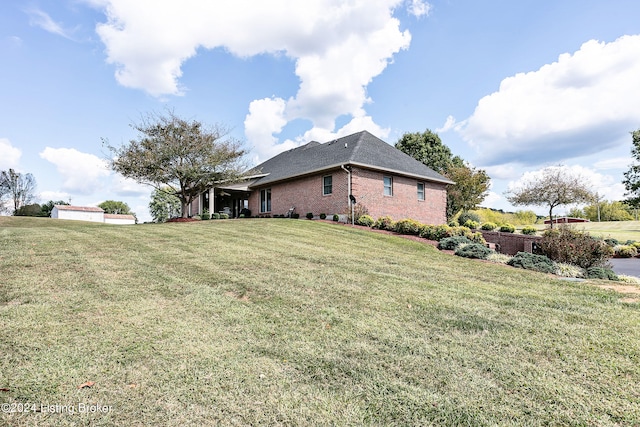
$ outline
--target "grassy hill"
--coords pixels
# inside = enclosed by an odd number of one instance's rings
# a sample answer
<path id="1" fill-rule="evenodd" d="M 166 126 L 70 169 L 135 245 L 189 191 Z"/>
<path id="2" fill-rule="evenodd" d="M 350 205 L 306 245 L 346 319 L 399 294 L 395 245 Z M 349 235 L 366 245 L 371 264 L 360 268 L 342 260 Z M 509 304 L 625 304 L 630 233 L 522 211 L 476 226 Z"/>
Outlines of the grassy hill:
<path id="1" fill-rule="evenodd" d="M 211 221 L 157 225 L 115 226 L 49 219 L 0 217 L 0 403 L 4 403 L 0 424 L 19 425 L 468 425 L 578 425 L 621 426 L 640 425 L 640 306 L 623 300 L 621 294 L 597 287 L 594 282 L 569 282 L 547 275 L 447 255 L 424 243 L 317 221 L 276 219 Z"/>

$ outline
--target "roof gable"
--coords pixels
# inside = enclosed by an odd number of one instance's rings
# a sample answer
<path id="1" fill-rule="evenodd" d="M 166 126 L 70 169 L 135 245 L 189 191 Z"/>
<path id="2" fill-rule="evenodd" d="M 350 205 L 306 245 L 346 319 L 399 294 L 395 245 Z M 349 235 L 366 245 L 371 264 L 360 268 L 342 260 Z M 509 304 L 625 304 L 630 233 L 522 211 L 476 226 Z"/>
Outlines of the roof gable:
<path id="1" fill-rule="evenodd" d="M 385 142 L 366 131 L 362 131 L 323 144 L 313 141 L 307 144 L 281 153 L 254 168 L 266 175 L 252 183 L 251 187 L 261 186 L 279 181 L 319 172 L 345 165 L 353 165 L 391 172 L 395 174 L 406 175 L 433 181 L 445 183 L 454 183 L 447 178 L 428 167 L 422 163 Z"/>

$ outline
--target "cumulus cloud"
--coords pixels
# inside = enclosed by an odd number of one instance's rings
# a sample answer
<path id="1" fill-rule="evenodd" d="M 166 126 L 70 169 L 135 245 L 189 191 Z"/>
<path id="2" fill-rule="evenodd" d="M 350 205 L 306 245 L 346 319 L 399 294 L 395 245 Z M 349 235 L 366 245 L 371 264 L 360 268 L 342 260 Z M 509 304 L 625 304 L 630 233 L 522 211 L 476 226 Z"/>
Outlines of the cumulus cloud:
<path id="1" fill-rule="evenodd" d="M 18 148 L 12 146 L 11 141 L 5 138 L 0 138 L 0 170 L 4 170 L 17 167 L 22 153 Z"/>
<path id="2" fill-rule="evenodd" d="M 373 133 L 380 129 L 366 113 L 363 107 L 370 101 L 366 89 L 371 80 L 382 73 L 398 51 L 408 48 L 411 38 L 409 32 L 400 30 L 400 22 L 393 15 L 396 8 L 405 4 L 412 15 L 421 16 L 428 14 L 430 7 L 426 1 L 416 0 L 357 0 L 350 2 L 339 0 L 313 0 L 298 2 L 279 0 L 268 2 L 191 0 L 186 3 L 167 0 L 89 0 L 105 11 L 107 22 L 98 24 L 96 30 L 106 47 L 107 61 L 117 66 L 116 79 L 123 86 L 141 89 L 154 96 L 181 95 L 184 91 L 179 82 L 184 62 L 195 55 L 200 48 L 208 49 L 221 48 L 238 57 L 248 57 L 260 54 L 285 55 L 295 61 L 295 73 L 301 82 L 297 94 L 289 99 L 275 97 L 251 102 L 245 122 L 247 139 L 253 144 L 261 156 L 284 149 L 298 140 L 278 144 L 277 136 L 288 122 L 298 119 L 310 120 L 312 128 L 309 134 L 334 134 L 336 117 L 349 116 L 353 122 L 344 126 L 347 130 L 366 124 Z"/>
<path id="3" fill-rule="evenodd" d="M 111 175 L 107 163 L 102 159 L 92 154 L 84 153 L 72 148 L 61 148 L 55 149 L 47 146 L 40 154 L 39 152 L 40 157 L 52 163 L 56 166 L 57 170 L 64 178 L 62 188 L 65 191 L 78 194 L 92 194 L 103 187 L 103 179 Z"/>
<path id="4" fill-rule="evenodd" d="M 474 112 L 459 129 L 464 139 L 477 149 L 479 161 L 487 165 L 514 162 L 531 165 L 583 156 L 628 143 L 628 132 L 640 123 L 640 110 L 636 104 L 640 94 L 640 35 L 622 37 L 610 43 L 592 40 L 583 44 L 580 49 L 572 54 L 566 53 L 559 56 L 558 61 L 531 72 L 518 74 L 503 80 L 498 91 L 481 99 Z"/>

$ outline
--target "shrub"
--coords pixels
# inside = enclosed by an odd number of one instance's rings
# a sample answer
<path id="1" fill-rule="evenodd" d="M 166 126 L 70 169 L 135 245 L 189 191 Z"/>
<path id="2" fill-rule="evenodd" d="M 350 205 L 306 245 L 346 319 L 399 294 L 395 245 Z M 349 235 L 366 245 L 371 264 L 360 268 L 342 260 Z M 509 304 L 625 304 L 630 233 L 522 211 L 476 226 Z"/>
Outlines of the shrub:
<path id="1" fill-rule="evenodd" d="M 299 213 L 292 213 L 291 216 L 292 219 L 299 219 L 300 215 Z"/>
<path id="2" fill-rule="evenodd" d="M 314 216 L 312 212 L 308 212 L 306 215 L 306 218 L 309 219 L 313 219 Z"/>
<path id="3" fill-rule="evenodd" d="M 220 214 L 220 219 L 229 219 L 229 214 L 223 213 Z"/>
<path id="4" fill-rule="evenodd" d="M 614 251 L 609 247 L 603 241 L 592 238 L 588 233 L 576 230 L 566 226 L 561 226 L 556 229 L 545 230 L 541 240 L 538 245 L 540 253 L 545 255 L 554 261 L 559 262 L 572 264 L 586 269 L 593 266 L 603 266 Z"/>
<path id="5" fill-rule="evenodd" d="M 636 249 L 640 249 L 640 242 L 634 241 L 631 244 L 632 247 L 633 245 Z"/>
<path id="6" fill-rule="evenodd" d="M 321 220 L 327 219 L 325 218 L 327 217 L 326 213 L 321 213 L 319 216 Z"/>
<path id="7" fill-rule="evenodd" d="M 210 219 L 210 215 L 208 210 L 206 209 L 204 209 L 201 215 L 201 219 L 204 220 L 208 220 Z"/>
<path id="8" fill-rule="evenodd" d="M 465 236 L 453 236 L 451 237 L 447 237 L 440 240 L 437 247 L 441 250 L 455 250 L 459 245 L 464 244 L 472 244 L 473 242 Z"/>
<path id="9" fill-rule="evenodd" d="M 479 222 L 471 220 L 468 220 L 463 223 L 463 226 L 468 228 L 471 229 L 478 229 L 479 225 Z"/>
<path id="10" fill-rule="evenodd" d="M 580 278 L 585 277 L 586 271 L 581 267 L 570 264 L 564 263 L 555 263 L 555 267 L 554 274 L 564 277 L 575 278 Z"/>
<path id="11" fill-rule="evenodd" d="M 334 214 L 332 218 L 334 222 L 338 222 L 339 220 L 339 216 L 338 214 Z"/>
<path id="12" fill-rule="evenodd" d="M 449 232 L 452 227 L 450 227 L 447 225 L 425 225 L 420 229 L 419 236 L 428 240 L 440 241 L 442 239 L 450 236 Z"/>
<path id="13" fill-rule="evenodd" d="M 513 233 L 515 232 L 515 226 L 511 224 L 507 223 L 500 225 L 500 232 Z"/>
<path id="14" fill-rule="evenodd" d="M 522 234 L 528 235 L 532 235 L 536 234 L 537 230 L 535 227 L 531 226 L 524 226 L 521 231 L 522 231 Z"/>
<path id="15" fill-rule="evenodd" d="M 373 226 L 373 228 L 383 230 L 393 231 L 395 228 L 395 224 L 391 217 L 389 216 L 386 216 L 378 218 Z"/>
<path id="16" fill-rule="evenodd" d="M 468 258 L 485 259 L 494 251 L 481 244 L 477 243 L 472 243 L 465 245 L 459 245 L 455 250 L 455 255 Z"/>
<path id="17" fill-rule="evenodd" d="M 400 234 L 411 235 L 419 235 L 422 224 L 414 220 L 410 219 L 403 219 L 397 222 L 396 221 L 393 231 L 394 231 Z"/>
<path id="18" fill-rule="evenodd" d="M 494 223 L 492 222 L 483 222 L 480 227 L 482 230 L 489 231 L 495 230 L 497 227 L 498 226 Z"/>
<path id="19" fill-rule="evenodd" d="M 613 238 L 608 238 L 604 239 L 604 242 L 608 244 L 609 246 L 613 247 L 619 244 L 619 242 L 617 239 Z"/>
<path id="20" fill-rule="evenodd" d="M 354 222 L 358 225 L 369 227 L 370 227 L 374 224 L 374 220 L 371 216 L 364 214 L 366 215 L 362 215 Z"/>
<path id="21" fill-rule="evenodd" d="M 553 261 L 544 255 L 540 255 L 524 252 L 518 252 L 507 264 L 511 266 L 546 273 L 553 273 L 555 269 Z"/>
<path id="22" fill-rule="evenodd" d="M 613 248 L 614 250 L 615 256 L 622 258 L 629 258 L 634 257 L 638 255 L 638 253 L 637 249 L 633 246 L 622 245 L 618 245 Z"/>
<path id="23" fill-rule="evenodd" d="M 457 219 L 458 224 L 460 224 L 464 225 L 466 222 L 470 220 L 479 223 L 481 222 L 479 215 L 473 212 L 467 211 L 461 213 Z"/>
<path id="24" fill-rule="evenodd" d="M 218 213 L 215 213 L 211 214 L 211 219 L 220 219 L 220 214 Z"/>
<path id="25" fill-rule="evenodd" d="M 486 241 L 484 238 L 484 237 L 481 232 L 477 232 L 473 233 L 470 233 L 470 236 L 466 236 L 475 243 L 480 243 L 478 244 L 486 245 Z"/>
<path id="26" fill-rule="evenodd" d="M 362 204 L 358 202 L 354 205 L 353 209 L 353 213 L 354 223 L 357 223 L 358 219 L 359 218 L 364 215 L 369 215 L 369 212 L 367 207 Z M 353 222 L 352 221 L 352 217 L 350 209 L 348 214 L 347 221 L 349 223 Z"/>
<path id="27" fill-rule="evenodd" d="M 618 280 L 618 276 L 611 269 L 606 267 L 595 266 L 587 269 L 586 272 L 586 278 L 598 279 L 613 280 Z"/>

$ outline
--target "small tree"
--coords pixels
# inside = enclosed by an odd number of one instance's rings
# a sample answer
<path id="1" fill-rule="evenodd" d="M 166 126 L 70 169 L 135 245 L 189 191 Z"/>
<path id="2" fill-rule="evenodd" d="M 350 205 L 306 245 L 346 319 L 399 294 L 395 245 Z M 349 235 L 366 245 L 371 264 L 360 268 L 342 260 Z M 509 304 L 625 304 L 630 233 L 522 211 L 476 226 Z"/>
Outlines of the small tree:
<path id="1" fill-rule="evenodd" d="M 0 174 L 0 199 L 1 205 L 4 205 L 4 197 L 8 196 L 13 203 L 13 209 L 12 214 L 15 214 L 20 208 L 29 204 L 35 199 L 36 180 L 31 173 L 22 174 L 11 169 L 7 171 L 2 171 Z"/>
<path id="2" fill-rule="evenodd" d="M 113 147 L 106 140 L 102 140 L 114 156 L 110 161 L 111 168 L 125 177 L 133 179 L 140 183 L 150 185 L 158 189 L 164 187 L 181 201 L 182 217 L 187 217 L 189 204 L 204 191 L 217 182 L 227 182 L 237 180 L 241 175 L 240 159 L 245 153 L 238 142 L 227 137 L 228 131 L 218 125 L 208 129 L 198 121 L 188 121 L 179 117 L 169 110 L 165 115 L 150 114 L 144 117 L 140 123 L 132 124 L 133 128 L 139 132 L 138 138 L 119 148 Z"/>
<path id="3" fill-rule="evenodd" d="M 169 219 L 178 216 L 181 211 L 181 205 L 180 201 L 172 192 L 168 187 L 162 187 L 164 188 L 155 189 L 151 196 L 151 200 L 149 204 L 149 209 L 154 222 L 165 222 Z"/>
<path id="4" fill-rule="evenodd" d="M 454 181 L 455 185 L 449 185 L 447 189 L 447 218 L 451 220 L 459 211 L 475 209 L 486 198 L 490 185 L 490 178 L 484 170 L 474 168 L 470 166 L 459 156 L 454 156 L 448 146 L 443 143 L 437 134 L 428 129 L 422 133 L 405 133 L 395 145 L 397 149 L 409 155 L 439 173 Z"/>
<path id="5" fill-rule="evenodd" d="M 637 163 L 640 162 L 640 129 L 632 132 L 632 148 L 631 152 L 635 162 L 630 167 L 629 171 L 624 173 L 625 178 L 622 182 L 625 186 L 626 191 L 625 196 L 628 196 L 626 203 L 635 208 L 640 207 L 640 164 Z"/>
<path id="6" fill-rule="evenodd" d="M 567 168 L 563 166 L 553 166 L 542 169 L 538 175 L 523 182 L 519 187 L 508 190 L 505 194 L 507 199 L 514 205 L 530 205 L 545 206 L 549 208 L 549 217 L 551 221 L 551 227 L 553 227 L 553 209 L 558 206 L 572 204 L 587 203 L 594 200 L 595 194 L 591 191 L 583 178 L 573 173 Z"/>
<path id="7" fill-rule="evenodd" d="M 132 214 L 129 206 L 125 202 L 119 201 L 110 200 L 106 200 L 97 206 L 101 208 L 108 214 Z"/>

